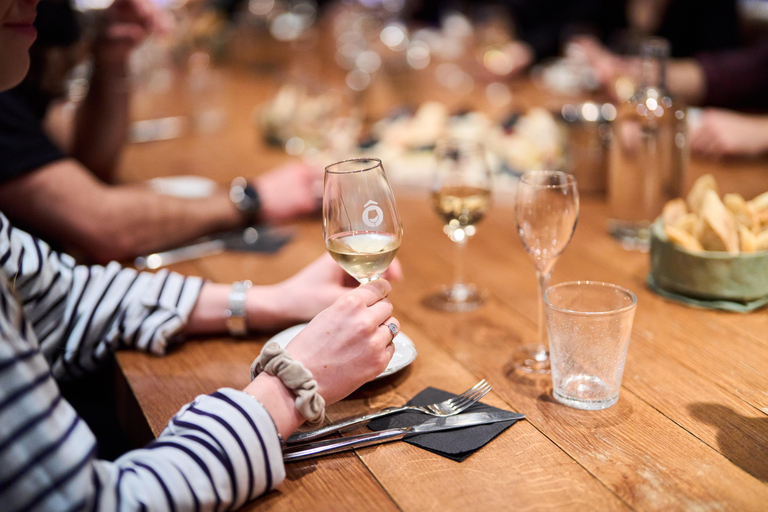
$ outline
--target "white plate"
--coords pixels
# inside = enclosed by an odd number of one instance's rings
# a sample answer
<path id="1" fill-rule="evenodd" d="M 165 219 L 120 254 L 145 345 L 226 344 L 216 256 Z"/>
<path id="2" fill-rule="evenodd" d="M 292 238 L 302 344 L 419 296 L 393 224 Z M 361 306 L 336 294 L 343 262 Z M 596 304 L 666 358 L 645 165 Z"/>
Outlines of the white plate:
<path id="1" fill-rule="evenodd" d="M 394 339 L 395 351 L 393 356 L 384 372 L 378 375 L 374 380 L 390 375 L 404 368 L 413 362 L 417 356 L 417 351 L 411 339 L 401 331 Z M 273 336 L 269 341 L 273 341 L 279 344 L 281 348 L 285 348 L 288 344 L 307 324 L 305 323 L 293 326 Z"/>
<path id="2" fill-rule="evenodd" d="M 160 177 L 152 179 L 147 182 L 151 188 L 160 194 L 184 198 L 201 198 L 210 196 L 214 194 L 218 188 L 217 182 L 204 177 L 191 175 L 177 176 Z"/>

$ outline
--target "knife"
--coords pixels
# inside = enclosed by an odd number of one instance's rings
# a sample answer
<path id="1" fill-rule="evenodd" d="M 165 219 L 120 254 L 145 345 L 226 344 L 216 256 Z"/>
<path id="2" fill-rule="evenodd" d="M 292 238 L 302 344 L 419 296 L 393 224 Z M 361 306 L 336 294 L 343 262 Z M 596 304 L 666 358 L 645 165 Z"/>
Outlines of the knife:
<path id="1" fill-rule="evenodd" d="M 133 265 L 139 270 L 148 269 L 152 270 L 175 263 L 217 254 L 226 250 L 239 251 L 277 252 L 293 235 L 289 230 L 278 228 L 271 228 L 262 226 L 256 227 L 251 226 L 243 230 L 221 233 L 212 237 L 207 237 L 189 245 L 170 250 L 137 257 Z"/>
<path id="2" fill-rule="evenodd" d="M 448 417 L 434 418 L 419 425 L 401 428 L 395 428 L 372 433 L 322 441 L 288 446 L 283 449 L 284 462 L 291 462 L 328 454 L 336 453 L 360 447 L 364 447 L 399 440 L 415 435 L 431 432 L 435 432 L 506 421 L 515 421 L 525 418 L 524 414 L 498 410 L 498 411 L 466 413 Z"/>

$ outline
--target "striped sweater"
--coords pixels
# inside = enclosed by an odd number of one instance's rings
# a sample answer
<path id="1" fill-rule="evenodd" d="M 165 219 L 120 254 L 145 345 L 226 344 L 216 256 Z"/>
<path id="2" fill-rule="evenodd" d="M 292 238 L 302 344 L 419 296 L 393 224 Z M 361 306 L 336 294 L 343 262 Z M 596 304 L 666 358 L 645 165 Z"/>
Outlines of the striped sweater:
<path id="1" fill-rule="evenodd" d="M 184 324 L 197 299 L 203 280 L 168 272 L 140 273 L 111 262 L 106 266 L 77 266 L 71 257 L 51 250 L 44 242 L 14 228 L 0 212 L 0 508 L 4 511 L 29 510 L 63 511 L 76 510 L 230 510 L 273 489 L 285 477 L 278 437 L 270 416 L 257 401 L 237 390 L 223 389 L 199 397 L 181 409 L 158 439 L 145 448 L 129 452 L 112 463 L 96 459 L 96 440 L 86 424 L 60 395 L 56 380 L 76 378 L 94 369 L 113 349 L 130 348 L 163 355 L 174 335 Z"/>

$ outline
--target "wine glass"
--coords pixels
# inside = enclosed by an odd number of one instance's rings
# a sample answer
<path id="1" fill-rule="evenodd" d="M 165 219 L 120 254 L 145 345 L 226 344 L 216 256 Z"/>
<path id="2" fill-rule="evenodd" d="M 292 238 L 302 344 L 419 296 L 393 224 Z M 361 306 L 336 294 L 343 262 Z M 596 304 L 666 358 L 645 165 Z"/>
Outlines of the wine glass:
<path id="1" fill-rule="evenodd" d="M 386 176 L 381 160 L 374 158 L 356 158 L 331 164 L 325 170 L 323 205 L 323 234 L 328 252 L 341 267 L 362 284 L 378 279 L 388 268 L 401 244 L 403 229 L 394 196 Z"/>
<path id="2" fill-rule="evenodd" d="M 515 214 L 518 231 L 526 251 L 533 257 L 538 281 L 539 296 L 538 317 L 538 344 L 519 347 L 513 355 L 513 364 L 522 371 L 533 373 L 550 373 L 547 332 L 545 323 L 543 295 L 548 286 L 553 268 L 558 257 L 570 242 L 577 223 L 579 211 L 579 198 L 575 178 L 569 174 L 557 171 L 532 171 L 523 175 L 517 185 L 515 208 Z"/>
<path id="3" fill-rule="evenodd" d="M 443 311 L 471 311 L 484 304 L 486 292 L 464 282 L 464 264 L 466 243 L 476 232 L 475 224 L 483 218 L 491 203 L 491 172 L 487 162 L 483 145 L 475 141 L 458 139 L 445 139 L 438 142 L 436 149 L 436 168 L 432 189 L 432 206 L 445 223 L 444 231 L 454 243 L 456 250 L 453 284 L 446 286 L 425 300 L 427 306 Z"/>

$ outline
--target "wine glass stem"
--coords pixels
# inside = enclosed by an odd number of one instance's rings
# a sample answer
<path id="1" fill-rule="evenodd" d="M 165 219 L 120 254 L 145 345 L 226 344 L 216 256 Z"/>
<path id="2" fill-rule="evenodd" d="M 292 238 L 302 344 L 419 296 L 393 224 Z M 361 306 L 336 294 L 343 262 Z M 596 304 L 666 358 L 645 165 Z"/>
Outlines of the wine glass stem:
<path id="1" fill-rule="evenodd" d="M 468 239 L 464 238 L 463 240 L 453 242 L 456 246 L 455 254 L 454 275 L 454 285 L 464 285 L 464 273 L 465 259 L 466 247 Z"/>
<path id="2" fill-rule="evenodd" d="M 539 294 L 538 315 L 538 343 L 541 350 L 548 350 L 548 338 L 547 334 L 545 313 L 544 294 L 549 285 L 552 272 L 552 266 L 548 266 L 544 271 L 537 269 L 536 273 L 538 281 Z"/>

